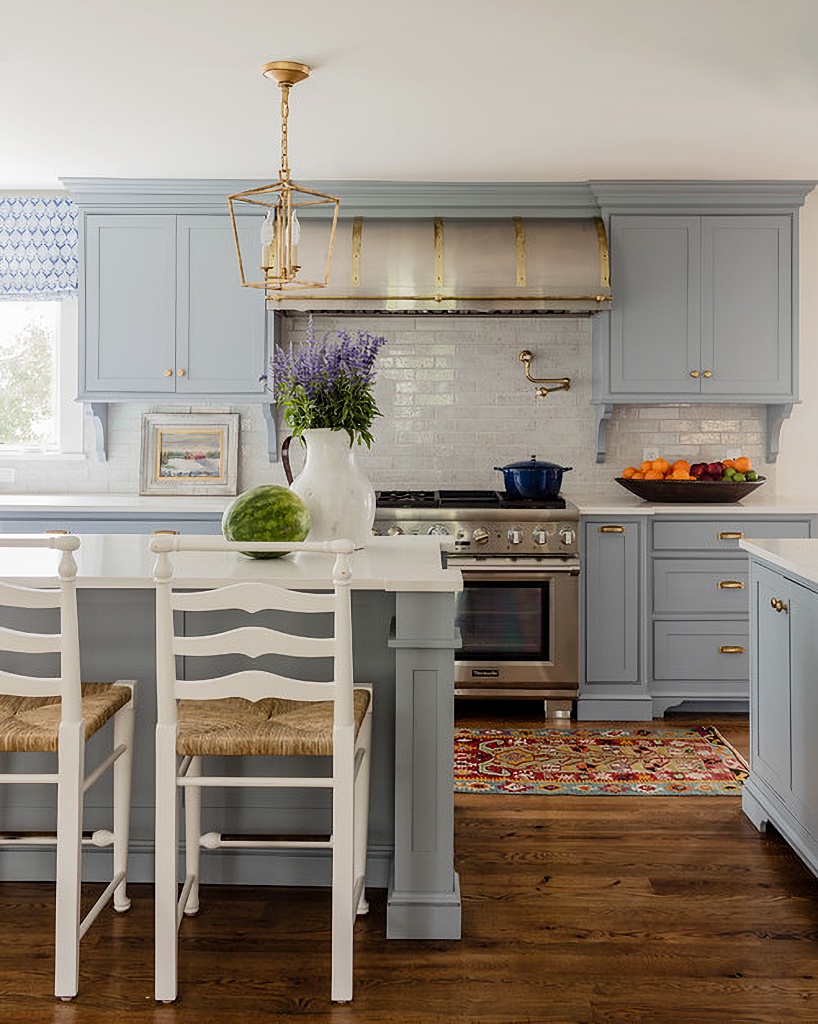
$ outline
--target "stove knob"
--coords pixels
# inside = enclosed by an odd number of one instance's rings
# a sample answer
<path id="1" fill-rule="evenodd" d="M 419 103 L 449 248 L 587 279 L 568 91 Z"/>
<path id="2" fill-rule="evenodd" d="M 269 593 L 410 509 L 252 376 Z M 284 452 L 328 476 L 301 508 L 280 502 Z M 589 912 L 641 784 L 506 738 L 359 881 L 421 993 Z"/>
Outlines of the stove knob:
<path id="1" fill-rule="evenodd" d="M 402 535 L 404 531 L 400 526 L 392 526 L 387 529 L 386 534 L 388 536 L 395 536 Z"/>
<path id="2" fill-rule="evenodd" d="M 576 534 L 574 529 L 570 527 L 565 527 L 560 532 L 561 543 L 566 546 L 573 546 L 576 539 Z"/>
<path id="3" fill-rule="evenodd" d="M 508 531 L 507 536 L 508 541 L 513 545 L 518 545 L 522 543 L 524 535 L 522 530 L 518 529 L 512 529 Z"/>
<path id="4" fill-rule="evenodd" d="M 472 535 L 472 541 L 477 545 L 486 545 L 489 539 L 489 532 L 484 528 L 476 528 Z"/>
<path id="5" fill-rule="evenodd" d="M 428 528 L 427 533 L 429 535 L 448 535 L 449 532 L 445 525 L 441 524 L 434 524 Z"/>
<path id="6" fill-rule="evenodd" d="M 543 546 L 548 544 L 548 536 L 546 530 L 543 528 L 533 530 L 533 539 L 535 544 Z"/>

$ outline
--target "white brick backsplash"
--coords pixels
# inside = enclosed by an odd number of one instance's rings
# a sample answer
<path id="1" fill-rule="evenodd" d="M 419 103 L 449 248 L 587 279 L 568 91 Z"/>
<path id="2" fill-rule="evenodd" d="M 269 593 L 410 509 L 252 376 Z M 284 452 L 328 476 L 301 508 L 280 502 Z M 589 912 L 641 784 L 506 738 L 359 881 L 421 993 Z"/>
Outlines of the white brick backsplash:
<path id="1" fill-rule="evenodd" d="M 775 468 L 764 464 L 765 409 L 751 405 L 713 405 L 615 406 L 607 429 L 607 462 L 595 463 L 595 409 L 591 402 L 591 320 L 540 317 L 399 316 L 341 318 L 315 316 L 316 333 L 361 329 L 384 335 L 390 341 L 380 356 L 375 392 L 383 418 L 375 421 L 373 449 L 356 448 L 356 456 L 376 487 L 430 487 L 499 488 L 503 480 L 492 467 L 532 456 L 574 467 L 565 484 L 567 492 L 610 482 L 627 465 L 640 463 L 642 448 L 658 448 L 665 457 L 707 462 L 741 450 L 771 479 Z M 108 462 L 98 462 L 93 452 L 93 433 L 88 416 L 85 422 L 86 461 L 5 461 L 17 471 L 15 483 L 4 485 L 3 490 L 27 493 L 138 493 L 142 413 L 152 411 L 235 411 L 241 414 L 239 489 L 262 483 L 286 483 L 281 465 L 268 462 L 266 424 L 258 405 L 132 403 L 109 405 Z M 526 377 L 518 352 L 531 349 L 533 377 L 572 377 L 571 389 L 540 398 Z M 297 343 L 305 337 L 306 317 L 285 317 L 282 340 Z M 303 456 L 295 444 L 291 450 L 294 470 L 302 465 Z M 279 443 L 288 431 L 279 423 Z"/>

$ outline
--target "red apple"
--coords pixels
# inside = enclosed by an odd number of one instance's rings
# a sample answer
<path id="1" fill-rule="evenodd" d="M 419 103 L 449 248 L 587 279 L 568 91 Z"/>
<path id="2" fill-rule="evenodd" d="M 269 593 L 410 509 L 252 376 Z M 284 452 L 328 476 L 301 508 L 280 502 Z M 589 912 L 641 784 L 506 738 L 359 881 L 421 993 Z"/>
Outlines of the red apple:
<path id="1" fill-rule="evenodd" d="M 701 479 L 704 475 L 707 469 L 707 464 L 703 463 L 696 463 L 691 466 L 690 473 L 695 479 Z"/>

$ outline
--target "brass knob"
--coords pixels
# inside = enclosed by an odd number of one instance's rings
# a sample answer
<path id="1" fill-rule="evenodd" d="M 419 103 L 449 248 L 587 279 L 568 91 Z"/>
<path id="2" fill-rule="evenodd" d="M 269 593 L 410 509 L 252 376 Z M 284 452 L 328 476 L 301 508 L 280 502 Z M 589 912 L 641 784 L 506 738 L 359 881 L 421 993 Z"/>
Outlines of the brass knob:
<path id="1" fill-rule="evenodd" d="M 707 378 L 711 378 L 713 376 L 713 372 L 710 369 L 703 371 L 703 377 Z"/>
<path id="2" fill-rule="evenodd" d="M 617 533 L 622 533 L 626 532 L 626 527 L 619 525 L 608 525 L 599 527 L 599 532 L 604 534 Z"/>
<path id="3" fill-rule="evenodd" d="M 723 531 L 718 533 L 718 540 L 740 540 L 744 538 L 743 532 L 733 531 Z"/>
<path id="4" fill-rule="evenodd" d="M 733 645 L 723 645 L 719 647 L 719 653 L 732 654 L 741 654 L 745 653 L 745 649 L 743 646 Z"/>
<path id="5" fill-rule="evenodd" d="M 775 611 L 779 613 L 783 611 L 787 611 L 788 607 L 787 603 L 780 600 L 781 599 L 773 598 L 771 600 L 771 606 Z"/>
<path id="6" fill-rule="evenodd" d="M 698 378 L 700 375 L 700 371 L 698 370 L 694 370 L 690 371 L 690 376 L 694 378 Z"/>
<path id="7" fill-rule="evenodd" d="M 184 377 L 186 372 L 185 369 L 181 368 L 177 371 L 179 377 Z"/>
<path id="8" fill-rule="evenodd" d="M 720 589 L 744 589 L 745 585 L 744 581 L 726 580 L 717 581 L 717 587 Z"/>
<path id="9" fill-rule="evenodd" d="M 173 373 L 172 369 L 166 369 L 164 372 L 164 376 L 166 377 L 170 377 L 174 374 Z"/>

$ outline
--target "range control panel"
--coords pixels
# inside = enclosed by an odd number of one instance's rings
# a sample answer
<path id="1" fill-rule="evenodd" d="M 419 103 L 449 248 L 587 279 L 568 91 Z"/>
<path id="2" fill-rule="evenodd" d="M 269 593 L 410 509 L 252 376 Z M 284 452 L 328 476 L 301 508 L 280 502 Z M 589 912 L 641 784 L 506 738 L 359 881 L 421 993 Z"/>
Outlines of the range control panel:
<path id="1" fill-rule="evenodd" d="M 454 551 L 478 555 L 526 555 L 531 554 L 563 556 L 576 553 L 578 549 L 577 523 L 572 521 L 522 522 L 462 522 L 452 521 L 438 522 L 403 520 L 399 522 L 376 519 L 372 532 L 378 536 L 423 535 L 449 536 L 454 540 Z"/>

